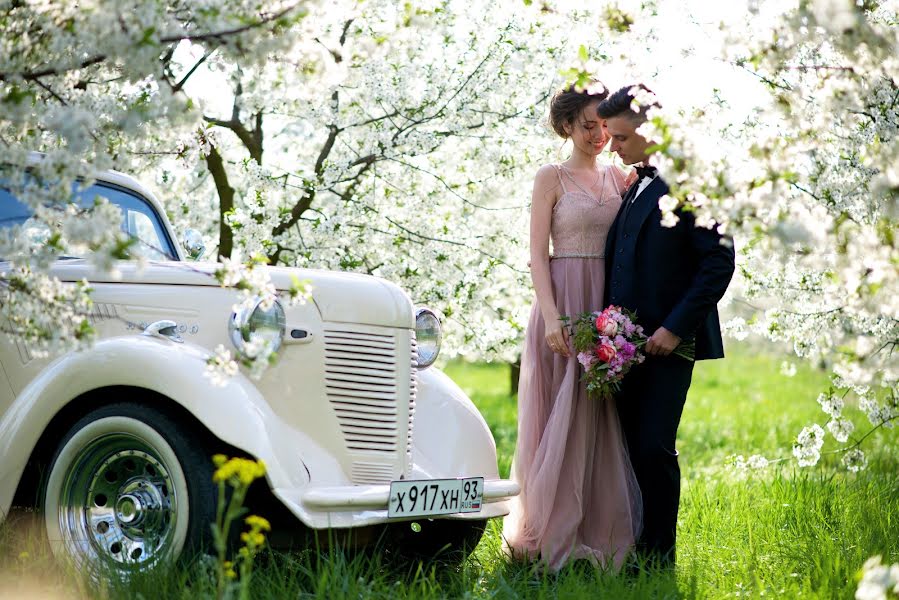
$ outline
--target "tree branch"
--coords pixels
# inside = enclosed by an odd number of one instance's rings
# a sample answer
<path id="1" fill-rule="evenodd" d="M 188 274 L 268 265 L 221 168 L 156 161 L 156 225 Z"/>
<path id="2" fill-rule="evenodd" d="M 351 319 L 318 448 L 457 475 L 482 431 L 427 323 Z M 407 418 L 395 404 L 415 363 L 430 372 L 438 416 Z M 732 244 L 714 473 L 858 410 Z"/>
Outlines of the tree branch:
<path id="1" fill-rule="evenodd" d="M 50 94 L 52 96 L 61 104 L 64 106 L 68 106 L 68 102 L 58 94 L 48 85 L 39 79 L 34 79 L 35 83 Z"/>
<path id="2" fill-rule="evenodd" d="M 0 81 L 6 81 L 15 77 L 19 77 L 28 81 L 34 81 L 39 78 L 52 75 L 57 75 L 71 70 L 82 69 L 89 67 L 107 60 L 107 55 L 96 55 L 65 68 L 47 68 L 34 71 L 0 73 Z"/>
<path id="3" fill-rule="evenodd" d="M 218 48 L 214 48 L 214 49 L 207 51 L 191 68 L 181 79 L 178 83 L 173 86 L 172 91 L 177 93 L 177 92 L 181 91 L 189 79 L 195 72 Z"/>
<path id="4" fill-rule="evenodd" d="M 413 170 L 418 171 L 430 176 L 440 183 L 449 193 L 456 197 L 464 203 L 475 208 L 488 211 L 518 210 L 525 207 L 525 205 L 498 207 L 489 207 L 477 204 L 469 200 L 455 190 L 443 177 L 438 174 L 412 164 L 398 158 L 390 157 L 385 157 L 384 160 L 395 162 Z M 469 184 L 474 183 L 469 180 Z"/>
<path id="5" fill-rule="evenodd" d="M 296 223 L 302 215 L 311 205 L 316 195 L 314 186 L 309 185 L 300 200 L 292 207 L 288 218 L 280 222 L 272 231 L 272 237 L 275 238 L 281 235 Z M 341 130 L 335 122 L 328 125 L 328 135 L 316 160 L 314 171 L 316 177 L 320 182 L 324 168 L 324 164 L 332 150 L 336 139 Z M 282 249 L 280 245 L 274 252 L 269 255 L 270 264 L 277 264 Z M 336 89 L 332 94 L 332 101 L 336 106 L 340 98 Z"/>
<path id="6" fill-rule="evenodd" d="M 262 111 L 255 113 L 254 118 L 255 126 L 251 131 L 240 121 L 240 99 L 242 95 L 242 84 L 238 82 L 234 98 L 230 120 L 224 120 L 204 115 L 204 120 L 214 125 L 228 129 L 234 133 L 245 147 L 256 164 L 262 165 L 263 142 Z"/>
<path id="7" fill-rule="evenodd" d="M 184 41 L 201 41 L 214 40 L 222 42 L 227 38 L 238 35 L 280 19 L 294 10 L 299 6 L 301 2 L 297 2 L 276 13 L 265 16 L 257 20 L 238 27 L 218 31 L 193 34 L 183 34 L 162 36 L 159 40 L 160 44 Z M 66 66 L 45 68 L 32 71 L 10 72 L 0 72 L 0 81 L 5 81 L 15 78 L 19 78 L 29 81 L 42 77 L 61 74 L 73 70 L 83 69 L 104 62 L 110 58 L 107 54 L 98 54 Z"/>
<path id="8" fill-rule="evenodd" d="M 225 38 L 241 34 L 279 19 L 296 9 L 302 3 L 298 2 L 287 7 L 276 13 L 263 17 L 256 21 L 248 23 L 242 26 L 215 32 L 210 32 L 191 35 L 173 35 L 160 38 L 160 42 L 164 43 L 186 41 L 193 41 L 216 40 L 221 41 Z"/>

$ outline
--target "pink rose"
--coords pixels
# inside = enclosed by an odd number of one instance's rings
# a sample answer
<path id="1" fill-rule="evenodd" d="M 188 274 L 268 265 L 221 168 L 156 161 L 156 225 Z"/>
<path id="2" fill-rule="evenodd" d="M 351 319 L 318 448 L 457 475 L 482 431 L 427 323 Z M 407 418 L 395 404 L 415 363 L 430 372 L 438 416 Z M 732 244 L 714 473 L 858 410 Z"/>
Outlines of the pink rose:
<path id="1" fill-rule="evenodd" d="M 595 353 L 598 359 L 603 362 L 608 363 L 616 356 L 617 352 L 615 348 L 612 344 L 606 342 L 601 344 L 596 347 Z"/>
<path id="2" fill-rule="evenodd" d="M 596 320 L 596 330 L 602 335 L 610 337 L 615 336 L 618 331 L 618 324 L 611 318 L 601 313 Z"/>

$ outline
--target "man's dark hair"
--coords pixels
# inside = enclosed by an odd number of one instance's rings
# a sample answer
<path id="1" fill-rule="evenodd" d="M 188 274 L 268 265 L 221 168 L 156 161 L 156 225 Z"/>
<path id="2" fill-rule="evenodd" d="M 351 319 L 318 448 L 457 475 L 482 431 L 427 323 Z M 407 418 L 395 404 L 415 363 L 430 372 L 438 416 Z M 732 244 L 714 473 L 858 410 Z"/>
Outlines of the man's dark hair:
<path id="1" fill-rule="evenodd" d="M 618 116 L 626 116 L 639 123 L 644 123 L 647 119 L 646 114 L 649 109 L 653 107 L 660 107 L 660 105 L 655 99 L 650 103 L 640 106 L 638 111 L 634 111 L 631 105 L 633 100 L 640 90 L 654 94 L 649 88 L 642 84 L 636 84 L 623 87 L 613 93 L 600 103 L 597 108 L 597 113 L 600 118 L 606 119 Z"/>

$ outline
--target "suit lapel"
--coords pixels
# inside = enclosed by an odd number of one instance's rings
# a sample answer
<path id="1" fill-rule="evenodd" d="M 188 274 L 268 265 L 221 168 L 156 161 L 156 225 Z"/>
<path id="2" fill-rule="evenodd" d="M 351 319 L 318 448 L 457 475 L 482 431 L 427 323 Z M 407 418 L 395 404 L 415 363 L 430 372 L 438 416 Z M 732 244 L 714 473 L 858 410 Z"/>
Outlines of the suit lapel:
<path id="1" fill-rule="evenodd" d="M 613 249 L 617 236 L 619 223 L 626 211 L 627 203 L 633 198 L 639 186 L 639 179 L 629 187 L 624 196 L 621 204 L 607 234 L 605 249 L 605 256 L 613 256 Z"/>
<path id="2" fill-rule="evenodd" d="M 656 177 L 639 196 L 631 208 L 629 217 L 636 226 L 636 231 L 640 231 L 649 215 L 658 204 L 658 199 L 668 191 L 668 187 L 660 177 Z"/>

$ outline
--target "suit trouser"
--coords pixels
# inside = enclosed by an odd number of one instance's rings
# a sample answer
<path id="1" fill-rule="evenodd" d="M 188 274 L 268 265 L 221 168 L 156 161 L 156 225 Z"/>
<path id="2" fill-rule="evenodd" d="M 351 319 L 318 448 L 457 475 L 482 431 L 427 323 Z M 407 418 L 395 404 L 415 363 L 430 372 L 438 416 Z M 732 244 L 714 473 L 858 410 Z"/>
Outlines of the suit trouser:
<path id="1" fill-rule="evenodd" d="M 643 364 L 635 366 L 624 379 L 617 401 L 618 413 L 643 501 L 643 530 L 637 545 L 637 552 L 649 560 L 667 563 L 674 561 L 676 528 L 680 491 L 680 471 L 675 443 L 677 431 L 691 380 L 694 362 L 675 356 L 659 357 L 648 356 Z"/>

